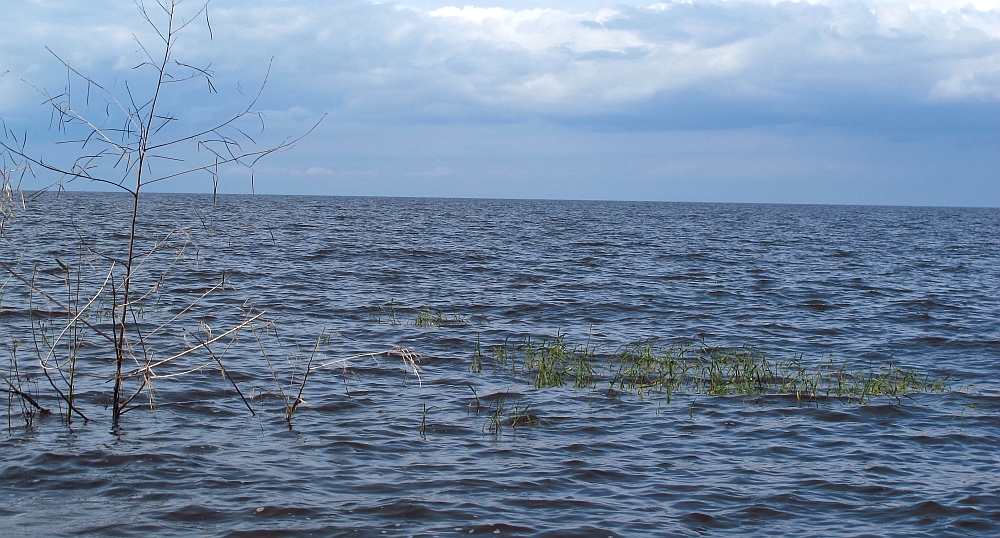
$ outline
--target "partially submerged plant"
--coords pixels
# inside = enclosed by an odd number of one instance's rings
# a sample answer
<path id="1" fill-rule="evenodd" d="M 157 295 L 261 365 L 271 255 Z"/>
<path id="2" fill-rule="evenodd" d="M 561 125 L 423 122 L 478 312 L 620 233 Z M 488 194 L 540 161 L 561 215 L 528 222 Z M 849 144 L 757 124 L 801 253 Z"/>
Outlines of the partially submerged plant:
<path id="1" fill-rule="evenodd" d="M 509 354 L 507 349 L 509 337 L 501 344 L 492 346 L 492 358 L 494 366 L 494 374 L 499 370 L 507 367 Z M 512 361 L 511 366 L 512 370 L 516 369 L 516 365 Z"/>
<path id="2" fill-rule="evenodd" d="M 88 234 L 82 234 L 79 258 L 72 268 L 59 259 L 55 278 L 43 268 L 19 262 L 16 256 L 0 258 L 0 269 L 8 276 L 7 283 L 19 283 L 25 291 L 21 296 L 29 305 L 30 352 L 36 357 L 40 370 L 71 420 L 74 415 L 87 419 L 74 397 L 83 343 L 99 342 L 111 352 L 111 372 L 104 375 L 113 383 L 109 399 L 114 427 L 136 397 L 146 391 L 152 405 L 152 382 L 156 380 L 217 366 L 242 398 L 242 393 L 222 362 L 226 352 L 214 352 L 218 345 L 229 351 L 239 333 L 262 321 L 263 312 L 246 311 L 242 320 L 222 331 L 180 331 L 189 338 L 179 349 L 176 325 L 197 318 L 198 306 L 207 295 L 231 288 L 224 277 L 204 293 L 153 322 L 144 319 L 174 265 L 181 260 L 190 241 L 182 232 L 172 232 L 158 239 L 144 236 L 140 201 L 150 185 L 194 174 L 206 174 L 213 182 L 213 192 L 217 192 L 220 166 L 237 165 L 250 168 L 264 156 L 290 147 L 300 138 L 262 147 L 247 133 L 247 122 L 261 121 L 261 114 L 254 109 L 268 78 L 244 107 L 214 125 L 179 132 L 179 117 L 163 109 L 166 94 L 175 84 L 199 80 L 214 94 L 213 73 L 206 67 L 195 67 L 174 57 L 179 34 L 193 23 L 203 20 L 210 35 L 207 2 L 185 12 L 180 6 L 183 0 L 159 0 L 150 9 L 140 0 L 137 5 L 141 15 L 157 38 L 155 45 L 136 40 L 144 59 L 135 67 L 152 75 L 145 92 L 134 85 L 105 84 L 77 70 L 73 65 L 52 53 L 68 72 L 67 87 L 56 95 L 31 85 L 51 108 L 55 126 L 69 144 L 78 145 L 79 153 L 65 165 L 35 156 L 27 150 L 26 138 L 6 128 L 0 141 L 3 168 L 0 192 L 0 240 L 4 240 L 4 225 L 23 201 L 13 181 L 44 173 L 55 174 L 58 188 L 77 179 L 108 186 L 129 195 L 129 208 L 118 216 L 127 231 L 117 251 L 94 243 Z M 6 392 L 30 402 L 23 389 L 22 370 L 15 367 L 4 380 Z M 186 162 L 196 154 L 208 157 L 194 163 Z M 206 358 L 185 363 L 196 354 Z M 86 359 L 103 360 L 99 353 Z M 173 340 L 162 338 L 173 332 Z"/>
<path id="3" fill-rule="evenodd" d="M 24 419 L 25 423 L 30 426 L 36 414 L 42 416 L 51 414 L 50 410 L 38 403 L 37 399 L 37 383 L 34 387 L 35 395 L 30 394 L 32 382 L 31 376 L 22 376 L 18 366 L 17 355 L 18 342 L 15 340 L 12 344 L 6 345 L 9 355 L 8 370 L 6 374 L 0 374 L 0 381 L 4 382 L 0 388 L 0 392 L 7 394 L 7 410 L 8 428 L 13 427 L 13 412 L 15 399 L 20 409 L 20 414 Z"/>
<path id="4" fill-rule="evenodd" d="M 568 345 L 563 334 L 557 334 L 553 340 L 532 341 L 529 336 L 515 349 L 523 354 L 522 371 L 530 377 L 533 385 L 537 388 L 555 387 L 562 386 L 572 379 L 575 388 L 584 388 L 592 385 L 594 374 L 594 357 L 597 349 L 590 347 L 589 343 L 582 345 Z M 510 357 L 506 339 L 503 345 L 494 346 L 494 358 L 498 369 L 501 362 L 505 365 Z M 510 358 L 513 372 L 516 368 L 516 362 Z"/>
<path id="5" fill-rule="evenodd" d="M 399 325 L 400 322 L 395 310 L 394 300 L 390 299 L 389 303 L 384 307 L 381 305 L 376 305 L 368 309 L 369 320 L 370 320 L 377 324 L 385 323 L 391 325 Z"/>
<path id="6" fill-rule="evenodd" d="M 850 402 L 867 403 L 873 397 L 887 397 L 898 401 L 900 397 L 925 392 L 943 392 L 947 390 L 947 378 L 933 378 L 911 369 L 900 369 L 891 359 L 879 365 L 855 366 L 831 358 L 823 364 L 806 365 L 800 356 L 785 360 L 770 360 L 757 348 L 746 345 L 734 348 L 723 347 L 657 346 L 654 340 L 627 346 L 607 359 L 607 367 L 612 373 L 608 387 L 620 391 L 633 391 L 640 395 L 650 392 L 665 392 L 668 401 L 672 393 L 681 392 L 693 394 L 754 396 L 793 395 L 799 400 L 840 399 Z"/>
<path id="7" fill-rule="evenodd" d="M 429 411 L 437 408 L 436 406 L 432 406 L 428 407 L 426 403 L 422 403 L 422 413 L 421 422 L 418 430 L 420 435 L 422 439 L 426 440 L 427 418 Z"/>
<path id="8" fill-rule="evenodd" d="M 483 354 L 479 336 L 477 336 L 476 344 L 471 358 L 470 371 L 473 373 L 481 373 L 482 369 L 483 361 L 485 357 Z"/>
<path id="9" fill-rule="evenodd" d="M 663 394 L 668 402 L 674 394 L 701 395 L 741 395 L 750 397 L 788 395 L 800 400 L 840 399 L 849 403 L 868 403 L 873 397 L 884 397 L 895 400 L 915 394 L 949 391 L 947 378 L 935 378 L 912 369 L 902 369 L 891 360 L 878 365 L 855 366 L 832 358 L 823 363 L 808 365 L 800 356 L 785 360 L 771 360 L 757 348 L 747 345 L 736 347 L 712 347 L 704 345 L 659 345 L 654 339 L 627 344 L 614 353 L 599 357 L 595 346 L 568 344 L 562 334 L 552 340 L 533 341 L 529 336 L 515 350 L 522 355 L 522 368 L 514 371 L 525 376 L 527 382 L 537 388 L 558 387 L 572 381 L 575 388 L 594 388 L 599 378 L 607 383 L 609 394 L 635 393 L 640 399 L 651 393 Z M 500 364 L 517 363 L 506 342 L 493 346 L 494 373 L 500 371 Z M 476 342 L 480 361 L 488 357 L 481 352 L 482 345 Z"/>
<path id="10" fill-rule="evenodd" d="M 340 358 L 330 358 L 323 346 L 330 344 L 331 333 L 324 328 L 305 354 L 295 342 L 293 351 L 284 353 L 283 361 L 275 360 L 268 351 L 274 341 L 279 349 L 283 348 L 278 335 L 276 326 L 272 321 L 249 328 L 259 347 L 260 352 L 269 368 L 283 406 L 285 421 L 291 429 L 293 416 L 302 404 L 309 406 L 304 397 L 306 386 L 311 374 L 318 370 L 330 369 L 335 371 L 339 369 L 345 380 L 351 363 L 363 359 L 369 359 L 378 364 L 378 357 L 389 357 L 399 359 L 403 366 L 404 372 L 411 371 L 417 378 L 418 384 L 422 384 L 418 362 L 420 354 L 410 348 L 396 347 L 376 352 L 360 353 Z"/>
<path id="11" fill-rule="evenodd" d="M 504 417 L 506 398 L 502 396 L 493 400 L 490 404 L 489 409 L 491 412 L 487 421 L 483 426 L 482 432 L 488 432 L 498 437 L 502 432 L 504 425 Z"/>
<path id="12" fill-rule="evenodd" d="M 421 308 L 417 316 L 414 320 L 414 325 L 418 327 L 463 327 L 468 324 L 469 318 L 463 317 L 453 313 L 449 316 L 442 313 L 442 311 L 425 306 Z"/>
<path id="13" fill-rule="evenodd" d="M 503 392 L 487 397 L 488 405 L 486 409 L 488 417 L 481 430 L 484 433 L 488 433 L 496 437 L 501 435 L 505 427 L 509 427 L 515 430 L 519 427 L 539 424 L 543 420 L 529 412 L 532 403 L 522 404 L 519 395 L 513 395 L 507 392 Z M 476 395 L 477 417 L 481 409 L 478 396 Z M 508 403 L 510 399 L 514 400 Z"/>

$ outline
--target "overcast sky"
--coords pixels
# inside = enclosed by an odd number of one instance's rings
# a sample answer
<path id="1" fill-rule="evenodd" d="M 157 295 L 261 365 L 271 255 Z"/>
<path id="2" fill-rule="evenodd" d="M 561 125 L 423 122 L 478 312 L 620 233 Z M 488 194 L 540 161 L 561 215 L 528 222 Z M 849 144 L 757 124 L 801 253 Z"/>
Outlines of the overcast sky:
<path id="1" fill-rule="evenodd" d="M 903 1 L 885 0 L 792 2 L 700 0 L 638 3 L 595 0 L 493 0 L 473 5 L 426 0 L 391 1 L 215 0 L 210 4 L 211 39 L 203 21 L 186 29 L 177 48 L 177 59 L 212 68 L 219 94 L 210 94 L 203 83 L 172 87 L 164 106 L 194 127 L 239 108 L 274 58 L 270 79 L 257 108 L 265 112 L 265 141 L 300 133 L 328 112 L 321 126 L 293 150 L 272 156 L 255 166 L 254 185 L 257 193 L 360 195 L 1000 206 L 1000 1 Z M 44 47 L 108 86 L 143 88 L 143 73 L 131 70 L 141 57 L 134 36 L 155 47 L 155 39 L 130 0 L 4 0 L 0 26 L 0 72 L 11 71 L 0 80 L 0 114 L 10 129 L 28 132 L 32 150 L 53 160 L 71 147 L 50 145 L 49 114 L 23 79 L 57 93 L 65 83 L 66 70 Z M 228 193 L 249 191 L 246 171 L 227 168 L 219 186 Z M 157 185 L 163 191 L 210 191 L 207 175 Z M 74 182 L 72 188 L 93 190 L 93 185 Z"/>

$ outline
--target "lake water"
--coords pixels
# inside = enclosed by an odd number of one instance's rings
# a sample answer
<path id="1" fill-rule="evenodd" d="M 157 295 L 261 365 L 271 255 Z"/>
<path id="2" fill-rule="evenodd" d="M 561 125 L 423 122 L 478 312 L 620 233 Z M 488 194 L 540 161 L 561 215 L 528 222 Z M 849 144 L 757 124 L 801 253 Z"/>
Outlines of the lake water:
<path id="1" fill-rule="evenodd" d="M 158 378 L 136 401 L 156 404 L 127 412 L 117 432 L 110 427 L 108 350 L 92 335 L 79 350 L 76 402 L 91 419 L 66 425 L 57 412 L 24 425 L 17 402 L 5 407 L 6 428 L 0 439 L 0 531 L 1 535 L 214 536 L 700 536 L 995 536 L 1000 528 L 1000 209 L 245 196 L 149 195 L 141 204 L 141 247 L 175 229 L 169 245 L 189 244 L 180 258 L 169 248 L 150 258 L 135 286 L 151 285 L 171 262 L 138 322 L 146 333 L 226 276 L 233 287 L 203 299 L 174 326 L 150 337 L 148 352 L 158 359 L 238 323 L 253 304 L 277 329 L 221 341 L 214 347 L 254 410 L 253 416 L 207 353 L 194 353 L 175 369 L 205 367 L 188 375 Z M 949 375 L 953 391 L 858 402 L 769 397 L 613 393 L 599 375 L 591 387 L 535 388 L 523 373 L 485 363 L 482 373 L 471 368 L 474 349 L 559 336 L 607 355 L 636 340 L 755 346 L 769 357 L 879 365 L 888 360 L 934 377 Z M 96 289 L 121 251 L 129 199 L 117 195 L 76 193 L 38 197 L 8 227 L 0 254 L 58 297 L 74 299 L 55 258 L 86 275 L 83 289 Z M 29 307 L 22 285 L 7 281 L 0 313 L 4 376 L 10 376 L 10 342 L 20 338 L 17 360 L 32 377 L 24 386 L 55 412 L 61 407 L 39 372 L 30 337 L 60 325 L 37 295 Z M 289 429 L 279 392 L 296 392 L 294 375 L 312 357 L 315 364 L 397 346 L 418 351 L 419 378 L 396 357 L 360 358 L 311 372 Z M 533 417 L 533 424 L 511 425 L 518 411 Z M 502 403 L 499 430 L 491 420 Z"/>

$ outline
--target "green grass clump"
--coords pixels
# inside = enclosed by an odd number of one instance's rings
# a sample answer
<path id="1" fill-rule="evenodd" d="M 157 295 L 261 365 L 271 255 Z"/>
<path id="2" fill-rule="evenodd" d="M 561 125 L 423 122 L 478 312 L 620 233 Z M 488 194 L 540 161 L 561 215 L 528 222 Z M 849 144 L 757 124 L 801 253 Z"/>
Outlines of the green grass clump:
<path id="1" fill-rule="evenodd" d="M 414 325 L 418 327 L 465 327 L 468 323 L 470 318 L 462 317 L 457 314 L 445 315 L 439 310 L 423 307 L 414 320 Z"/>
<path id="2" fill-rule="evenodd" d="M 427 328 L 448 327 L 466 327 L 472 318 L 471 316 L 463 316 L 456 313 L 446 314 L 440 310 L 425 306 L 417 310 L 416 316 L 412 318 L 412 324 L 417 327 Z M 401 318 L 400 313 L 412 312 L 414 309 L 399 307 L 393 299 L 384 305 L 377 304 L 367 308 L 368 321 L 377 324 L 402 325 L 411 323 Z"/>
<path id="3" fill-rule="evenodd" d="M 507 349 L 507 341 L 506 339 L 502 345 L 496 345 L 492 346 L 492 358 L 494 366 L 494 374 L 499 369 L 507 367 L 509 357 Z M 517 368 L 515 364 L 511 362 L 511 369 Z"/>
<path id="4" fill-rule="evenodd" d="M 472 385 L 469 385 L 474 398 L 469 405 L 470 416 L 474 409 L 476 417 L 485 413 L 487 418 L 482 427 L 482 432 L 498 436 L 502 433 L 505 427 L 509 427 L 515 430 L 522 426 L 531 426 L 540 423 L 544 420 L 529 412 L 531 406 L 530 402 L 522 405 L 519 395 L 503 392 L 484 397 L 487 401 L 487 405 L 483 406 L 482 401 Z"/>
<path id="5" fill-rule="evenodd" d="M 481 372 L 483 361 L 494 360 L 494 374 L 511 363 L 511 371 L 523 375 L 528 382 L 538 388 L 557 387 L 572 383 L 575 388 L 597 388 L 603 381 L 611 394 L 634 393 L 641 398 L 651 393 L 664 394 L 668 402 L 675 393 L 692 395 L 793 396 L 800 400 L 840 399 L 850 403 L 868 403 L 874 396 L 895 399 L 920 393 L 948 392 L 948 377 L 933 378 L 912 369 L 901 368 L 891 360 L 878 364 L 856 365 L 832 358 L 816 364 L 807 363 L 799 356 L 784 360 L 772 360 L 756 347 L 747 345 L 736 347 L 713 347 L 702 345 L 659 345 L 654 339 L 621 346 L 615 353 L 599 355 L 596 346 L 568 344 L 562 334 L 552 340 L 534 341 L 529 338 L 512 350 L 506 342 L 493 346 L 489 355 L 483 353 L 481 344 L 477 341 L 473 372 Z M 519 352 L 522 358 L 519 369 L 514 352 Z"/>
<path id="6" fill-rule="evenodd" d="M 558 335 L 551 341 L 532 342 L 528 337 L 517 349 L 523 353 L 522 371 L 528 374 L 536 388 L 557 387 L 572 381 L 575 388 L 583 388 L 591 386 L 594 378 L 596 349 L 589 347 L 589 344 L 570 346 L 562 335 Z M 508 357 L 506 340 L 503 346 L 494 346 L 494 356 Z"/>

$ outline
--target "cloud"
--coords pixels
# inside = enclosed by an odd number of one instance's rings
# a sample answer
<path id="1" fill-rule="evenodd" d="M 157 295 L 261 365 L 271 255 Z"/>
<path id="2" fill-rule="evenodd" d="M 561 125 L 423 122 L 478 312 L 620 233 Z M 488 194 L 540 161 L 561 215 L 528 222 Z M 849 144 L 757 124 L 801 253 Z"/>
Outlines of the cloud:
<path id="1" fill-rule="evenodd" d="M 270 91 L 275 109 L 300 105 L 372 121 L 423 121 L 500 120 L 534 117 L 571 120 L 649 114 L 662 118 L 663 128 L 671 128 L 670 105 L 728 109 L 741 105 L 759 111 L 760 121 L 833 123 L 852 103 L 933 106 L 945 103 L 993 104 L 1000 100 L 1000 13 L 997 1 L 961 2 L 838 1 L 790 2 L 694 0 L 637 5 L 606 3 L 517 2 L 462 6 L 440 3 L 292 2 L 232 1 L 213 2 L 211 15 L 216 40 L 209 42 L 207 32 L 197 29 L 184 36 L 177 53 L 212 66 L 224 83 L 248 85 L 263 72 L 262 62 L 273 55 L 276 60 Z M 151 36 L 125 2 L 106 0 L 90 11 L 70 2 L 19 5 L 0 27 L 0 68 L 32 72 L 52 63 L 42 45 L 48 45 L 73 64 L 121 78 L 141 58 L 132 33 L 148 41 Z M 101 12 L 125 12 L 118 22 L 107 23 Z"/>
<path id="2" fill-rule="evenodd" d="M 622 53 L 634 48 L 646 48 L 651 46 L 632 32 L 605 29 L 602 24 L 619 16 L 618 10 L 602 9 L 595 13 L 576 14 L 558 10 L 537 8 L 517 11 L 500 8 L 488 8 L 447 6 L 431 11 L 427 14 L 430 19 L 440 19 L 446 24 L 438 27 L 441 32 L 464 41 L 482 41 L 504 46 L 518 47 L 534 53 L 540 53 L 548 49 L 564 47 L 575 53 L 596 52 L 613 52 Z"/>
<path id="3" fill-rule="evenodd" d="M 303 133 L 326 111 L 331 115 L 293 154 L 275 155 L 272 174 L 322 185 L 325 180 L 359 195 L 376 183 L 379 194 L 398 193 L 403 178 L 434 177 L 430 185 L 449 185 L 450 191 L 408 190 L 410 194 L 504 195 L 504 191 L 469 186 L 478 169 L 518 193 L 545 196 L 574 189 L 601 197 L 626 184 L 579 186 L 572 177 L 610 177 L 622 169 L 647 182 L 684 179 L 714 181 L 721 193 L 731 178 L 781 174 L 786 186 L 817 169 L 834 185 L 845 175 L 906 177 L 931 169 L 945 175 L 949 166 L 932 167 L 931 154 L 978 179 L 996 177 L 973 157 L 1000 127 L 1000 0 L 683 0 L 679 1 L 555 0 L 403 0 L 386 2 L 298 0 L 214 0 L 210 6 L 211 36 L 203 24 L 193 24 L 178 43 L 177 59 L 213 69 L 218 96 L 197 85 L 172 94 L 163 104 L 185 121 L 205 124 L 244 106 L 264 78 L 270 57 L 275 59 L 258 109 L 264 110 L 265 136 Z M 0 66 L 56 93 L 64 86 L 66 71 L 45 47 L 103 83 L 120 88 L 126 78 L 141 84 L 144 71 L 131 69 L 145 58 L 137 42 L 156 43 L 129 0 L 7 2 L 0 23 Z M 33 132 L 46 127 L 48 118 L 37 97 L 11 76 L 0 78 L 0 115 L 10 124 L 36 122 Z M 657 156 L 687 139 L 709 144 L 713 132 L 727 140 L 719 149 Z M 761 140 L 770 143 L 771 161 L 740 150 Z M 671 196 L 660 183 L 645 191 L 631 182 L 632 192 Z M 985 180 L 960 187 L 974 201 Z M 629 137 L 644 141 L 642 155 L 630 153 Z M 808 149 L 834 140 L 839 150 Z M 956 148 L 973 139 L 977 151 Z"/>
<path id="4" fill-rule="evenodd" d="M 988 4 L 871 2 L 765 2 L 694 0 L 669 4 L 589 6 L 587 10 L 540 5 L 518 9 L 493 5 L 424 7 L 358 4 L 307 20 L 295 15 L 290 3 L 276 10 L 267 7 L 224 14 L 236 27 L 254 27 L 253 35 L 269 35 L 292 57 L 293 81 L 343 114 L 376 120 L 439 121 L 541 117 L 558 120 L 644 115 L 661 120 L 662 128 L 673 128 L 671 107 L 701 103 L 710 127 L 715 124 L 712 109 L 751 108 L 761 122 L 801 122 L 834 125 L 857 108 L 893 113 L 906 103 L 907 108 L 957 104 L 991 105 L 1000 99 L 1000 12 Z M 273 28 L 260 33 L 252 21 L 266 19 Z"/>
<path id="5" fill-rule="evenodd" d="M 334 171 L 330 169 L 321 167 L 309 167 L 305 172 L 306 175 L 334 175 Z"/>

